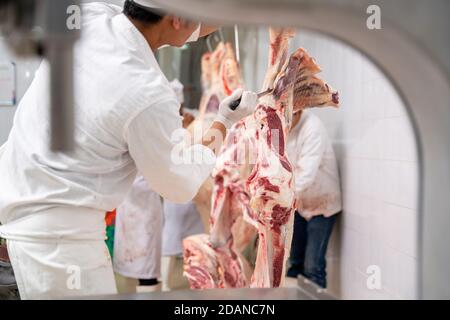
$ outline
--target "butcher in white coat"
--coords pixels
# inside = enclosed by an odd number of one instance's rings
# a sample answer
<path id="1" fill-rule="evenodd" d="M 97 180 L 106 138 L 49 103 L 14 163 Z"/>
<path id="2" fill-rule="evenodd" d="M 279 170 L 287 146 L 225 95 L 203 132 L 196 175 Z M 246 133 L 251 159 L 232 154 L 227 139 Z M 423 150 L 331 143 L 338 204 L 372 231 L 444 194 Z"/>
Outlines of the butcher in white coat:
<path id="1" fill-rule="evenodd" d="M 120 205 L 139 171 L 155 192 L 175 202 L 186 202 L 192 199 L 214 166 L 216 149 L 221 145 L 221 137 L 232 124 L 253 112 L 257 98 L 255 93 L 236 91 L 221 103 L 216 121 L 205 135 L 217 137 L 214 141 L 210 138 L 191 146 L 183 144 L 181 139 L 175 140 L 173 134 L 182 130 L 178 102 L 155 58 L 155 51 L 163 45 L 181 46 L 197 31 L 201 36 L 210 31 L 193 22 L 146 7 L 147 0 L 127 0 L 123 8 L 105 3 L 90 3 L 82 7 L 82 37 L 74 49 L 75 132 L 73 149 L 69 152 L 53 152 L 49 150 L 50 129 L 49 106 L 49 65 L 44 61 L 18 107 L 11 132 L 0 157 L 0 236 L 7 239 L 8 250 L 22 299 L 44 299 L 117 293 L 110 256 L 105 243 L 105 213 Z M 194 156 L 175 160 L 173 151 Z M 234 112 L 229 104 L 240 97 L 242 101 Z"/>
<path id="2" fill-rule="evenodd" d="M 297 210 L 294 220 L 294 230 L 290 258 L 290 267 L 287 273 L 288 277 L 296 277 L 300 274 L 311 280 L 323 288 L 327 287 L 326 276 L 326 254 L 328 243 L 337 215 L 342 209 L 340 183 L 338 167 L 335 155 L 325 127 L 319 118 L 310 111 L 303 111 L 294 115 L 293 121 L 287 144 L 287 152 L 294 169 L 296 199 L 297 197 Z"/>

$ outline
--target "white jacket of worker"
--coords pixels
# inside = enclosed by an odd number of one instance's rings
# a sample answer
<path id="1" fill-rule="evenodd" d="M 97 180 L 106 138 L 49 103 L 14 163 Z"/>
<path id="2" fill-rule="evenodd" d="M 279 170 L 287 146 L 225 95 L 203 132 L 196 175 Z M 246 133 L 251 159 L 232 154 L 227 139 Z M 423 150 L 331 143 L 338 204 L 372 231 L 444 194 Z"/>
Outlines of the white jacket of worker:
<path id="1" fill-rule="evenodd" d="M 342 210 L 342 205 L 339 174 L 338 167 L 334 151 L 326 130 L 320 119 L 310 111 L 303 111 L 301 118 L 295 127 L 290 130 L 287 146 L 287 151 L 289 159 L 294 168 L 295 184 L 295 189 L 297 200 L 297 209 L 302 216 L 307 219 L 317 215 L 323 215 L 326 217 L 336 214 Z"/>
<path id="2" fill-rule="evenodd" d="M 49 97 L 49 65 L 43 61 L 30 87 L 21 101 L 16 112 L 13 127 L 0 158 L 0 235 L 8 240 L 8 248 L 22 298 L 50 298 L 80 295 L 112 293 L 116 292 L 110 257 L 104 243 L 105 235 L 105 213 L 119 206 L 131 186 L 138 170 L 157 193 L 175 202 L 186 202 L 192 199 L 214 166 L 215 156 L 211 150 L 201 145 L 186 147 L 182 151 L 191 153 L 194 162 L 173 162 L 171 156 L 177 141 L 172 140 L 172 132 L 182 129 L 182 118 L 179 114 L 180 106 L 174 93 L 158 65 L 152 50 L 144 37 L 122 12 L 120 7 L 103 3 L 91 3 L 82 6 L 82 37 L 74 48 L 75 135 L 74 149 L 70 152 L 51 152 L 48 147 L 50 138 Z"/>

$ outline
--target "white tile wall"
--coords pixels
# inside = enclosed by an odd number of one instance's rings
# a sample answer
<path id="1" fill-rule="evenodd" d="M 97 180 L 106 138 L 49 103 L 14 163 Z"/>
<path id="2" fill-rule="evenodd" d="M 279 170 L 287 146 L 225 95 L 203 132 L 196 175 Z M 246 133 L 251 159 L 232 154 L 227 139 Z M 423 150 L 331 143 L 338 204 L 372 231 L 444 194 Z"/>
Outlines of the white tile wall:
<path id="1" fill-rule="evenodd" d="M 417 297 L 417 212 L 418 176 L 417 149 L 413 131 L 402 102 L 394 88 L 371 61 L 352 48 L 328 37 L 300 30 L 291 48 L 304 47 L 318 62 L 324 71 L 319 75 L 341 92 L 341 109 L 320 109 L 314 110 L 327 126 L 338 156 L 343 194 L 344 212 L 332 236 L 328 256 L 329 290 L 345 299 L 412 299 Z M 381 271 L 382 286 L 380 290 L 369 290 L 366 283 L 368 277 L 367 266 L 378 265 Z M 267 31 L 258 31 L 260 56 L 263 60 L 267 51 Z M 265 62 L 260 61 L 257 80 L 261 81 L 265 71 Z"/>
<path id="2" fill-rule="evenodd" d="M 330 290 L 340 294 L 342 298 L 361 299 L 411 299 L 417 297 L 417 210 L 418 177 L 417 148 L 411 125 L 402 102 L 393 87 L 378 69 L 369 60 L 353 49 L 332 39 L 303 31 L 297 37 L 295 45 L 304 47 L 313 55 L 324 70 L 320 76 L 341 92 L 341 110 L 324 109 L 315 111 L 327 126 L 333 129 L 328 131 L 340 151 L 338 154 L 342 183 L 344 210 L 340 227 L 331 241 L 340 241 L 340 251 L 331 246 L 327 256 L 340 260 L 340 273 L 329 272 Z M 380 266 L 383 287 L 379 290 L 368 290 L 366 283 L 368 276 L 366 268 L 371 265 Z M 335 267 L 338 263 L 332 263 L 328 269 Z M 340 279 L 334 279 L 330 277 L 339 275 Z"/>

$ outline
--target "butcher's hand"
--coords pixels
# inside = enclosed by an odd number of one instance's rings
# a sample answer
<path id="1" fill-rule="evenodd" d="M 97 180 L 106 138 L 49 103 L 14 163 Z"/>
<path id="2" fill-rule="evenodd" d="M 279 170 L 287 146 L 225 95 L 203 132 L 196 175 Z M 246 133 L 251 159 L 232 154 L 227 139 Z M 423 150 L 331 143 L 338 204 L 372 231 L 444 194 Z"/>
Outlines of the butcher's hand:
<path id="1" fill-rule="evenodd" d="M 249 91 L 243 91 L 243 89 L 236 89 L 230 96 L 226 98 L 220 103 L 218 113 L 215 120 L 221 123 L 228 129 L 235 123 L 247 116 L 253 113 L 256 107 L 258 98 L 256 93 Z M 240 98 L 240 102 L 236 108 L 233 111 L 232 104 L 239 100 Z"/>

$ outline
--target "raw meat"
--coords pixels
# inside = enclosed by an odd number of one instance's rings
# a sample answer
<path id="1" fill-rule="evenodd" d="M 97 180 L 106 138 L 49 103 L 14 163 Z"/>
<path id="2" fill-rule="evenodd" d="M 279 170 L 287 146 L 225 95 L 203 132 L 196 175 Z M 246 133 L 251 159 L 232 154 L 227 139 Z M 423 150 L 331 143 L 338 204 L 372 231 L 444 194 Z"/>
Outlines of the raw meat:
<path id="1" fill-rule="evenodd" d="M 293 112 L 316 106 L 337 106 L 339 102 L 338 93 L 314 75 L 321 71 L 315 62 L 304 49 L 298 49 L 287 60 L 288 40 L 295 35 L 291 29 L 270 29 L 270 48 L 268 68 L 262 90 L 273 89 L 272 93 L 261 98 L 253 115 L 242 120 L 232 127 L 226 138 L 213 173 L 214 181 L 210 222 L 210 237 L 203 235 L 192 236 L 185 241 L 186 249 L 198 245 L 196 261 L 215 259 L 214 264 L 194 265 L 202 270 L 202 274 L 210 272 L 212 277 L 220 277 L 213 287 L 277 287 L 283 284 L 285 264 L 291 241 L 293 213 L 295 208 L 295 201 L 293 179 L 293 171 L 285 152 L 286 138 L 289 131 Z M 251 278 L 244 272 L 245 264 L 239 252 L 249 239 L 249 235 L 257 230 L 259 237 L 255 269 Z M 193 288 L 200 288 L 191 269 L 192 254 L 185 253 L 185 270 Z M 236 247 L 234 229 L 240 229 L 241 243 Z M 244 220 L 249 223 L 243 229 L 234 227 L 235 223 Z M 211 265 L 216 266 L 219 272 L 211 271 Z"/>
<path id="2" fill-rule="evenodd" d="M 184 265 L 185 274 L 189 281 L 192 289 L 202 289 L 217 288 L 221 287 L 218 266 L 215 252 L 208 243 L 208 235 L 199 235 L 187 237 L 183 242 L 184 250 L 184 255 L 185 267 Z"/>
<path id="3" fill-rule="evenodd" d="M 203 92 L 199 108 L 199 117 L 189 126 L 188 130 L 192 137 L 197 137 L 199 140 L 211 125 L 216 115 L 220 101 L 236 89 L 242 86 L 242 80 L 238 62 L 237 62 L 233 48 L 230 43 L 224 43 L 220 42 L 212 53 L 208 52 L 203 55 L 201 61 L 202 72 L 201 77 L 202 88 Z M 207 179 L 200 189 L 193 201 L 201 217 L 203 222 L 209 221 L 209 217 L 211 208 L 211 198 L 213 186 L 213 177 Z M 209 230 L 209 223 L 205 225 L 205 230 Z"/>
<path id="4" fill-rule="evenodd" d="M 212 53 L 205 53 L 202 57 L 202 82 L 203 92 L 199 110 L 199 117 L 201 121 L 204 118 L 205 114 L 211 113 L 216 114 L 221 100 L 232 93 L 236 89 L 242 86 L 242 80 L 239 67 L 232 45 L 229 43 L 220 42 Z"/>

